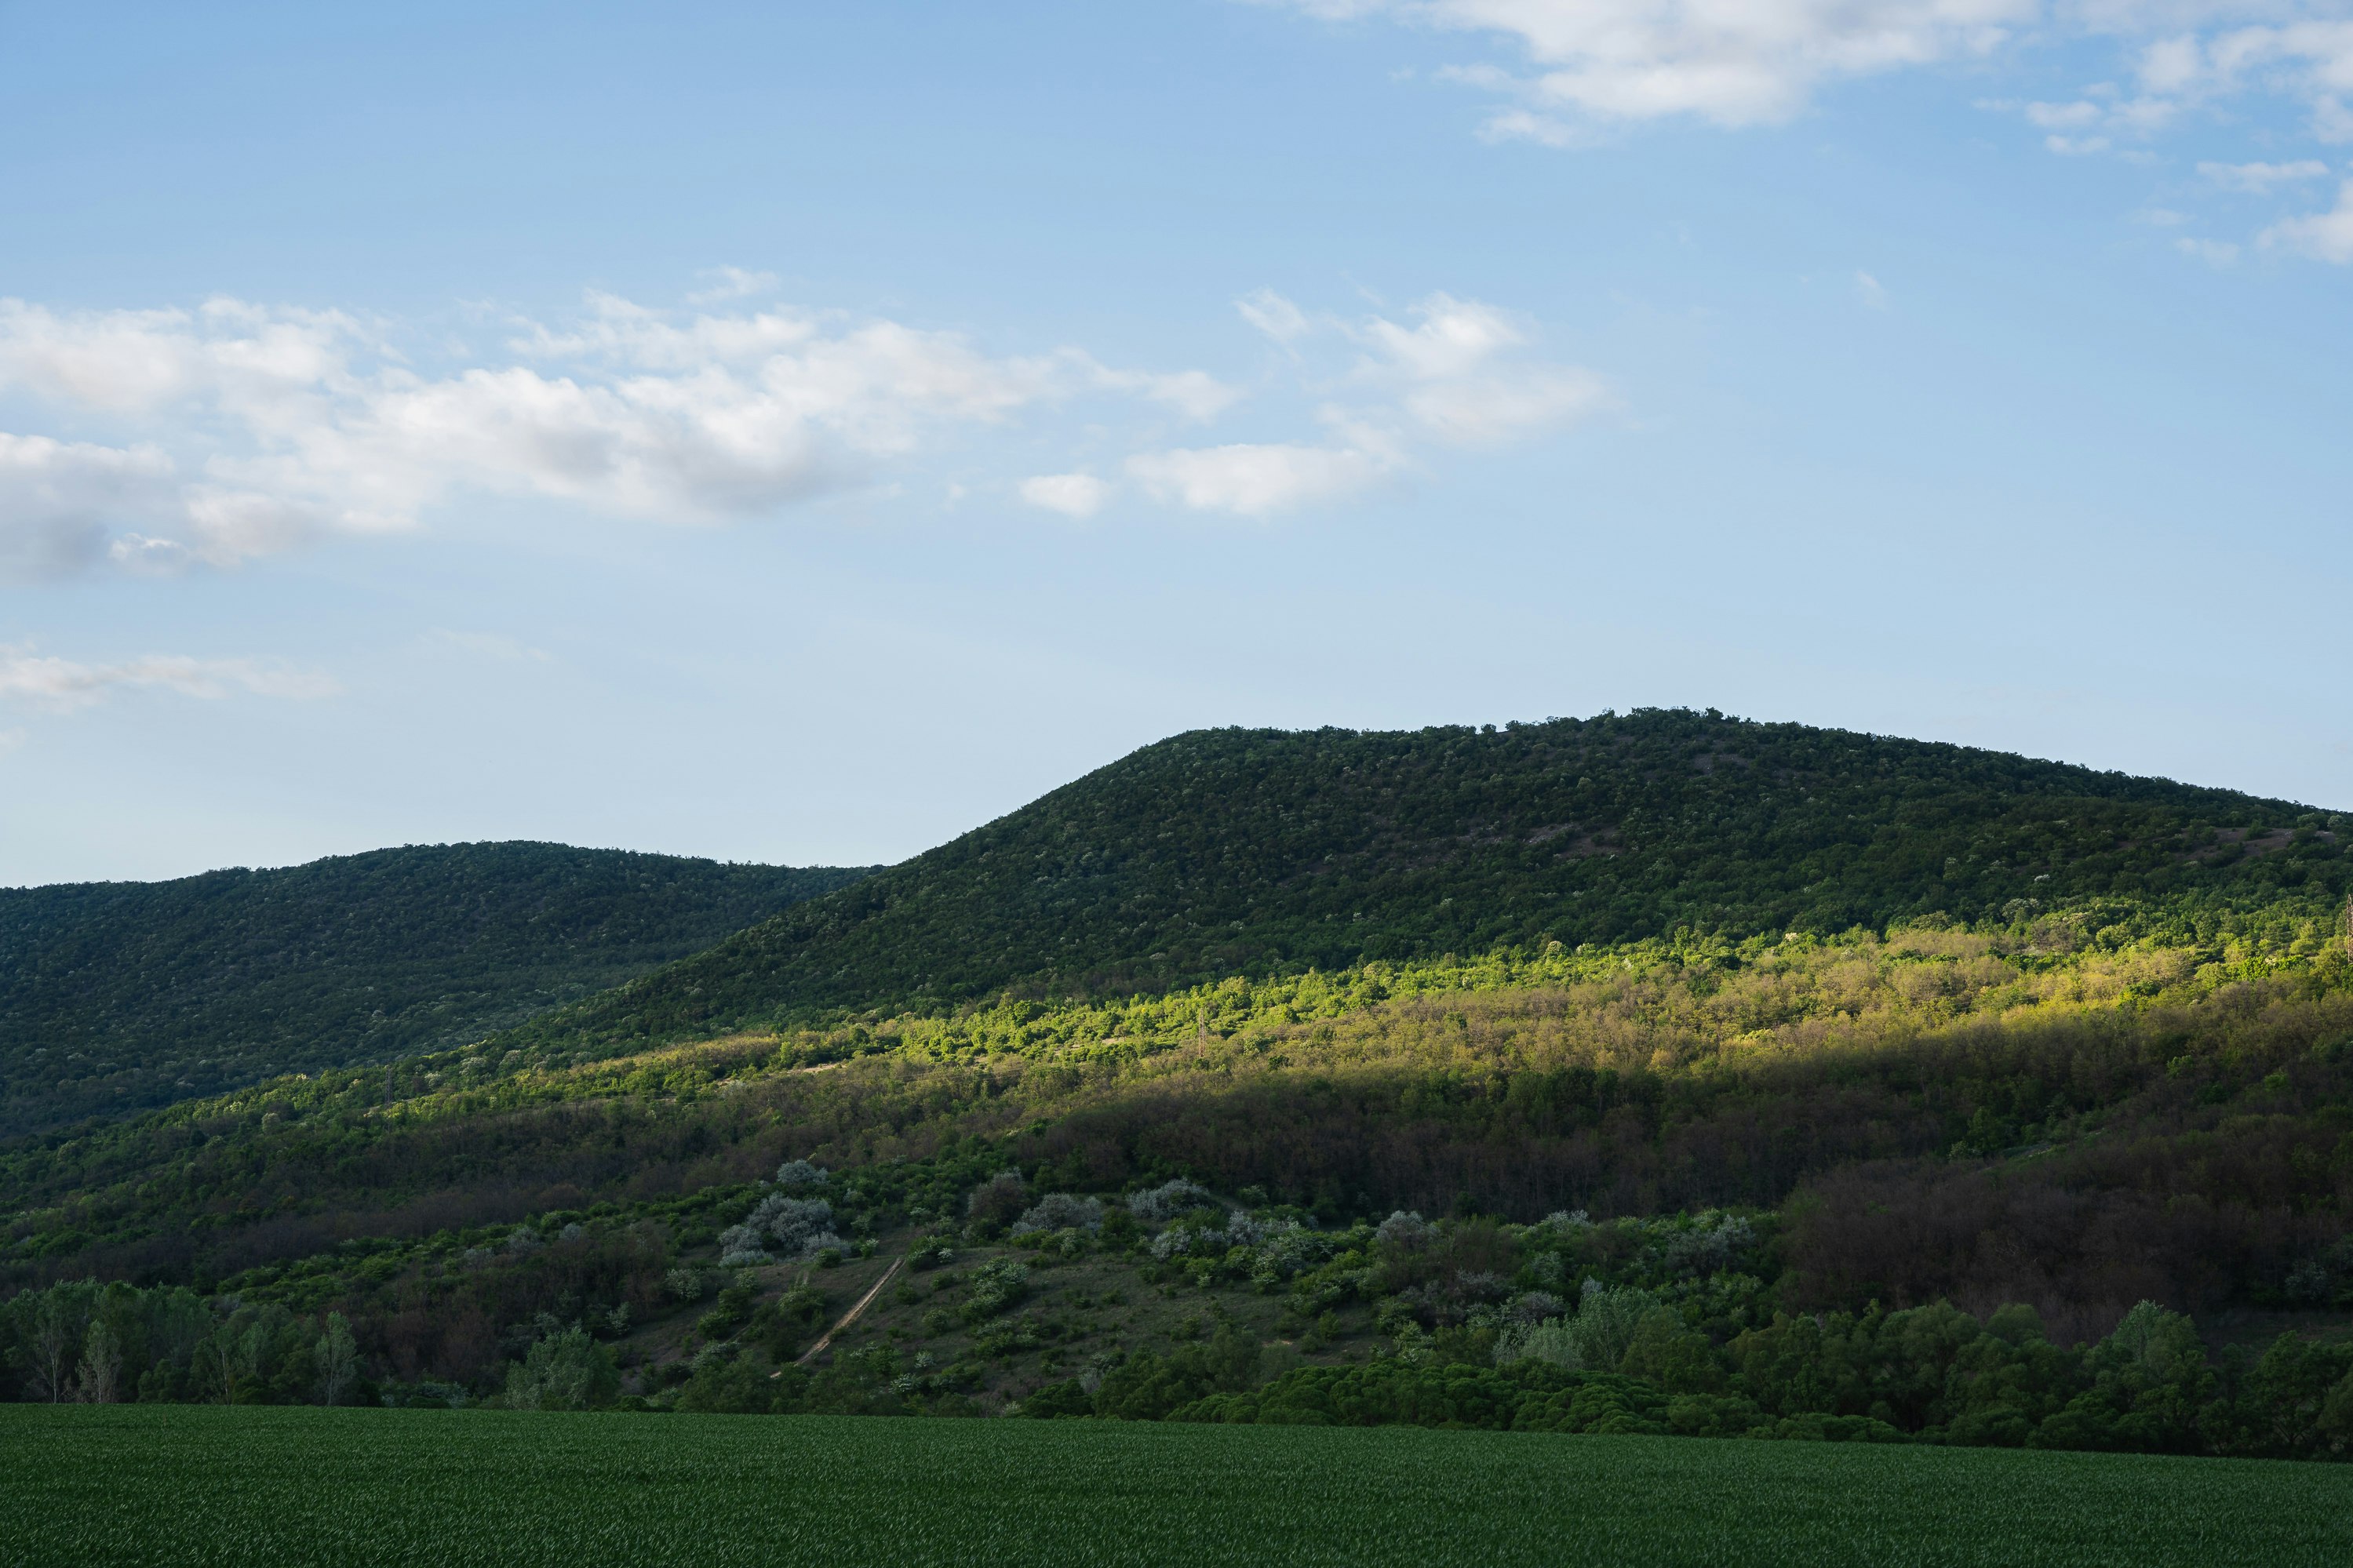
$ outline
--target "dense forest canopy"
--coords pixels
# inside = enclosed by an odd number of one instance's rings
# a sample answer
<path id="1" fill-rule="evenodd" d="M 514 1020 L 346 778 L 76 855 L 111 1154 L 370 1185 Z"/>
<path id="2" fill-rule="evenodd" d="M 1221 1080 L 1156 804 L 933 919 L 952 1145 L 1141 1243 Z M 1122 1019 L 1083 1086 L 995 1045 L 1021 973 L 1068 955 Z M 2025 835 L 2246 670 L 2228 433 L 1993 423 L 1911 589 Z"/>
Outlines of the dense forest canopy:
<path id="1" fill-rule="evenodd" d="M 1121 995 L 1248 975 L 1518 947 L 1618 942 L 1690 930 L 1728 936 L 1875 927 L 1936 913 L 1971 922 L 2101 905 L 2100 923 L 2164 917 L 2181 930 L 2255 912 L 2326 927 L 2348 889 L 2340 817 L 2278 801 L 1952 746 L 1676 711 L 1407 732 L 1219 731 L 1186 733 L 1142 750 L 944 846 L 733 936 L 706 952 L 532 1025 L 525 1040 L 679 1038 L 832 1010 L 955 1005 L 1011 989 L 1037 996 Z"/>
<path id="2" fill-rule="evenodd" d="M 398 1057 L 457 1043 L 609 986 L 864 874 L 853 869 L 780 868 L 518 842 L 401 847 L 269 870 L 228 869 L 162 883 L 92 883 L 0 889 L 0 1135 L 207 1094 L 278 1074 Z"/>

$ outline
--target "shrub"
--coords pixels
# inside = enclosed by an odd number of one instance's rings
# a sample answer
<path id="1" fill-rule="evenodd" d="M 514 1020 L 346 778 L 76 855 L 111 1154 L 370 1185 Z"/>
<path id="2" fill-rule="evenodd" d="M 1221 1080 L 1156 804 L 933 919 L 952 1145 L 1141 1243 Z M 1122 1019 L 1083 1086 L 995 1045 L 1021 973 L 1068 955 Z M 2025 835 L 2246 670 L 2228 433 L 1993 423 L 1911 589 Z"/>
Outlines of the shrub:
<path id="1" fill-rule="evenodd" d="M 1130 1195 L 1126 1206 L 1135 1217 L 1155 1224 L 1163 1223 L 1196 1209 L 1218 1206 L 1215 1198 L 1208 1190 L 1187 1179 L 1177 1178 L 1153 1188 Z"/>
<path id="2" fill-rule="evenodd" d="M 1426 1250 L 1435 1237 L 1435 1229 L 1418 1213 L 1395 1211 L 1375 1231 L 1375 1240 L 1389 1251 L 1412 1253 Z"/>
<path id="3" fill-rule="evenodd" d="M 744 1222 L 720 1234 L 723 1267 L 761 1263 L 770 1260 L 769 1244 L 786 1260 L 804 1258 L 828 1247 L 845 1251 L 849 1244 L 834 1232 L 835 1212 L 824 1198 L 800 1199 L 773 1193 L 763 1198 Z"/>
<path id="4" fill-rule="evenodd" d="M 805 1158 L 785 1162 L 777 1170 L 774 1179 L 776 1187 L 790 1189 L 822 1185 L 828 1180 L 829 1173 L 825 1167 L 816 1165 Z"/>
<path id="5" fill-rule="evenodd" d="M 1026 1185 L 1017 1170 L 1003 1170 L 974 1188 L 967 1199 L 967 1214 L 975 1226 L 991 1235 L 1017 1218 L 1028 1205 Z"/>
<path id="6" fill-rule="evenodd" d="M 999 1258 L 987 1264 L 974 1273 L 971 1292 L 961 1312 L 966 1323 L 977 1323 L 1002 1311 L 1026 1298 L 1029 1290 L 1029 1270 L 1026 1265 L 1010 1259 Z"/>
<path id="7" fill-rule="evenodd" d="M 1063 1194 L 1048 1194 L 1024 1214 L 1012 1225 L 1010 1234 L 1018 1236 L 1062 1230 L 1101 1231 L 1104 1211 L 1100 1199 Z"/>
<path id="8" fill-rule="evenodd" d="M 1661 1246 L 1662 1263 L 1669 1274 L 1699 1279 L 1728 1268 L 1756 1242 L 1756 1232 L 1747 1219 L 1716 1211 L 1702 1211 L 1688 1228 L 1670 1232 Z"/>
<path id="9" fill-rule="evenodd" d="M 707 1339 L 717 1341 L 730 1338 L 750 1317 L 758 1292 L 751 1283 L 744 1282 L 730 1286 L 720 1292 L 714 1309 L 698 1321 L 697 1328 Z"/>
<path id="10" fill-rule="evenodd" d="M 1585 1366 L 1584 1352 L 1567 1318 L 1556 1317 L 1535 1322 L 1508 1326 L 1499 1337 L 1493 1355 L 1498 1365 L 1506 1366 L 1522 1360 L 1532 1360 L 1572 1372 Z"/>

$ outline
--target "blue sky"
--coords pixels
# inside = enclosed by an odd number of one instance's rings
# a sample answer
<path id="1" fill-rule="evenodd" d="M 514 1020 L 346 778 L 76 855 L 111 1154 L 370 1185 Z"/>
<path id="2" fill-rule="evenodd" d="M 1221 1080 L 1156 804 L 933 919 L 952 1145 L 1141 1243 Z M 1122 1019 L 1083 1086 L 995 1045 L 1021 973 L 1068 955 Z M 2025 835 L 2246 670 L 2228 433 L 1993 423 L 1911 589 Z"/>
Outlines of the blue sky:
<path id="1" fill-rule="evenodd" d="M 1166 732 L 1209 724 L 1420 726 L 1669 704 L 1937 738 L 2353 806 L 2347 644 L 2353 348 L 2353 5 L 2006 0 L 1142 1 L 1121 6 L 0 6 L 0 883 L 171 875 L 409 842 L 522 837 L 802 864 L 901 858 Z"/>

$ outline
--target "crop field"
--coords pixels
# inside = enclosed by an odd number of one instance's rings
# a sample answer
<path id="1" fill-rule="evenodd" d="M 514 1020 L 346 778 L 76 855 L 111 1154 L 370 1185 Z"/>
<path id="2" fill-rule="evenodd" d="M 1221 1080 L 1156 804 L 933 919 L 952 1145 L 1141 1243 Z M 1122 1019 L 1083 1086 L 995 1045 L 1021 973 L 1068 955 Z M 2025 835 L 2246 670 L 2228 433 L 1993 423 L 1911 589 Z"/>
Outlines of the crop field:
<path id="1" fill-rule="evenodd" d="M 0 1556 L 11 1564 L 694 1564 L 1267 1563 L 2115 1564 L 2353 1563 L 2353 1467 L 2056 1453 L 1475 1433 L 1150 1425 L 224 1407 L 0 1405 Z"/>

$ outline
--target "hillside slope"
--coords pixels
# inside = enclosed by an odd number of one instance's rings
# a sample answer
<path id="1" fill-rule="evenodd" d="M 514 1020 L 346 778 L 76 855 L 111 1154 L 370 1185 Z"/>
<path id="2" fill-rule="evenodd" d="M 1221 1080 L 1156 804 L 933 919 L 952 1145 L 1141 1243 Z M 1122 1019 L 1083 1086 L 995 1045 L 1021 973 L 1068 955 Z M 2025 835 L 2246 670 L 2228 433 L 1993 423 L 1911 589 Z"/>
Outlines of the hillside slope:
<path id="1" fill-rule="evenodd" d="M 1405 732 L 1192 731 L 1145 748 L 928 853 L 743 931 L 698 956 L 530 1026 L 522 1043 L 617 1046 L 847 1009 L 951 1005 L 1010 989 L 1046 996 L 1158 991 L 1218 976 L 1516 947 L 1637 940 L 1688 928 L 1736 937 L 1787 929 L 1826 931 L 1941 912 L 1964 921 L 2029 919 L 2070 908 L 2079 927 L 2126 918 L 2195 923 L 2262 908 L 2329 920 L 2348 891 L 2340 818 L 2247 795 L 1952 746 L 1672 710 L 1482 730 L 1450 728 Z"/>
<path id="2" fill-rule="evenodd" d="M 0 890 L 0 1135 L 207 1094 L 285 1072 L 369 1061 L 457 1043 L 620 982 L 864 874 L 860 869 L 768 868 L 535 843 L 406 847 L 270 870 L 226 870 L 166 882 L 73 884 Z"/>

